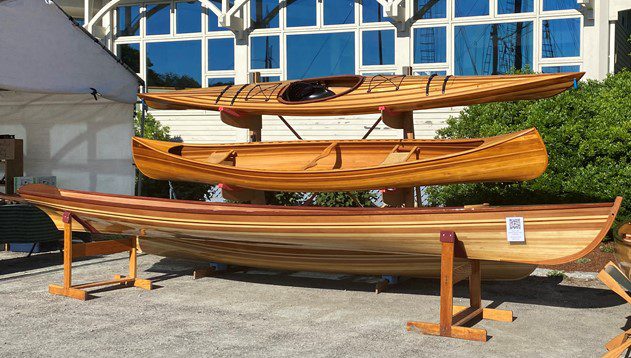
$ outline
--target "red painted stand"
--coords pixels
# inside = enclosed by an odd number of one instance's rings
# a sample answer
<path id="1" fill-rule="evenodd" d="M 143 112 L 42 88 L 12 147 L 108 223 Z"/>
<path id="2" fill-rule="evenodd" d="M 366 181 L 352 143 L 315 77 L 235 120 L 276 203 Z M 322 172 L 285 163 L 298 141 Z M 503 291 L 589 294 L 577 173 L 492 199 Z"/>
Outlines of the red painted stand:
<path id="1" fill-rule="evenodd" d="M 119 285 L 133 286 L 149 290 L 153 289 L 151 280 L 137 278 L 137 248 L 136 241 L 132 238 L 72 244 L 72 226 L 73 220 L 79 224 L 87 231 L 93 233 L 98 233 L 91 225 L 70 212 L 67 211 L 63 213 L 62 220 L 64 224 L 64 269 L 63 286 L 49 284 L 49 293 L 64 296 L 82 300 L 86 300 L 90 294 L 84 289 L 102 286 Z M 113 280 L 87 283 L 79 285 L 72 285 L 72 258 L 88 256 L 111 254 L 128 251 L 130 255 L 129 266 L 129 276 L 125 277 L 120 275 L 115 275 Z"/>
<path id="2" fill-rule="evenodd" d="M 441 251 L 440 323 L 413 322 L 407 322 L 406 329 L 410 331 L 416 329 L 425 334 L 486 342 L 488 333 L 483 329 L 462 327 L 473 319 L 480 318 L 498 321 L 509 322 L 513 321 L 512 311 L 485 308 L 481 308 L 481 273 L 479 260 L 468 260 L 467 264 L 455 267 L 454 263 L 455 249 L 457 242 L 456 234 L 452 231 L 440 231 Z M 467 277 L 469 281 L 470 307 L 458 306 L 453 306 L 453 285 Z"/>

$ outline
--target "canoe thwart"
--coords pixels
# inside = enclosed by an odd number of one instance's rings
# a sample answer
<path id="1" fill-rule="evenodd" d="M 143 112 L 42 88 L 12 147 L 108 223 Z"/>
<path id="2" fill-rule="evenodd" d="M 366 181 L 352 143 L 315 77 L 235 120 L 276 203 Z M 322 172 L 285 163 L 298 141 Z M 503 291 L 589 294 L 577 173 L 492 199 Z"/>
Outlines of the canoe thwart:
<path id="1" fill-rule="evenodd" d="M 302 168 L 302 170 L 306 170 L 313 167 L 317 165 L 318 161 L 330 155 L 333 150 L 333 149 L 337 148 L 338 144 L 338 143 L 334 141 L 327 147 L 321 153 Z"/>
<path id="2" fill-rule="evenodd" d="M 137 278 L 137 239 L 131 239 L 131 238 L 75 244 L 72 243 L 72 227 L 74 220 L 88 232 L 94 229 L 88 222 L 81 219 L 76 215 L 69 211 L 65 211 L 62 215 L 63 228 L 64 234 L 64 262 L 63 266 L 64 270 L 63 285 L 49 285 L 49 293 L 64 296 L 81 300 L 85 300 L 89 298 L 89 294 L 86 289 L 103 286 L 119 285 L 139 287 L 148 290 L 152 289 L 152 281 L 145 279 Z M 129 251 L 129 276 L 115 275 L 113 280 L 91 282 L 78 285 L 72 285 L 72 259 L 77 257 L 99 255 L 104 255 Z"/>
<path id="3" fill-rule="evenodd" d="M 458 240 L 455 231 L 441 230 L 439 238 L 441 245 L 440 315 L 440 323 L 434 323 L 410 321 L 405 325 L 408 331 L 415 329 L 426 335 L 433 335 L 485 342 L 487 341 L 487 332 L 483 329 L 464 327 L 462 326 L 477 318 L 506 322 L 513 322 L 513 311 L 481 308 L 481 272 L 479 260 L 468 260 L 468 264 L 456 266 L 454 259 Z M 466 275 L 469 281 L 470 307 L 453 306 L 453 285 Z"/>

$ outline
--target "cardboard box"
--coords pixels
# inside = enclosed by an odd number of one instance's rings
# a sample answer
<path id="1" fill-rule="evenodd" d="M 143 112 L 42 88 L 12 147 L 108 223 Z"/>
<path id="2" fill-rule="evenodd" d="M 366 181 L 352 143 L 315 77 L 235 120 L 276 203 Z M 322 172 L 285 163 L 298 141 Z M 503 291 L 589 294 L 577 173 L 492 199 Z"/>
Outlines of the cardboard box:
<path id="1" fill-rule="evenodd" d="M 0 160 L 14 160 L 15 158 L 15 139 L 0 139 Z"/>

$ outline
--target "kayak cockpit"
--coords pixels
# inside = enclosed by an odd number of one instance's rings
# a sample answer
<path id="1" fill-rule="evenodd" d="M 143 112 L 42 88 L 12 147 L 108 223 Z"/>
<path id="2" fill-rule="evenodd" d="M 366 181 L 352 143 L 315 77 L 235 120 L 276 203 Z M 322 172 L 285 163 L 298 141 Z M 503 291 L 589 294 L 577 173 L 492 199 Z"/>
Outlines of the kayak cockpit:
<path id="1" fill-rule="evenodd" d="M 325 77 L 313 79 L 307 79 L 293 82 L 286 86 L 279 95 L 278 99 L 281 103 L 290 104 L 301 104 L 327 100 L 333 98 L 343 95 L 352 91 L 361 85 L 364 80 L 364 76 L 352 75 L 340 76 Z"/>

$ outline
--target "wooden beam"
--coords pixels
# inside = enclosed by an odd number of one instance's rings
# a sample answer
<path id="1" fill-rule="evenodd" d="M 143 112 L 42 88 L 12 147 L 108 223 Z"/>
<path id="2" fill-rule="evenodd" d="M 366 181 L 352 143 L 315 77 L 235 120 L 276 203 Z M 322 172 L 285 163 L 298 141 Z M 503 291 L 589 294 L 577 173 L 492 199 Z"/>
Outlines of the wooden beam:
<path id="1" fill-rule="evenodd" d="M 72 245 L 72 255 L 73 259 L 87 256 L 106 255 L 129 251 L 134 248 L 133 239 L 129 238 L 121 239 L 102 241 L 98 241 L 86 243 L 77 243 Z"/>

